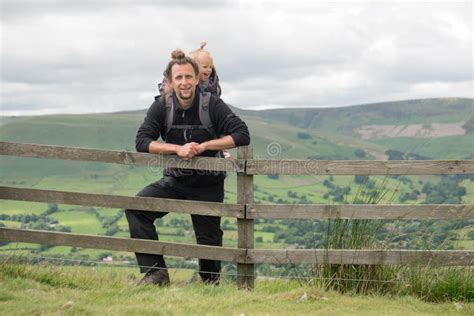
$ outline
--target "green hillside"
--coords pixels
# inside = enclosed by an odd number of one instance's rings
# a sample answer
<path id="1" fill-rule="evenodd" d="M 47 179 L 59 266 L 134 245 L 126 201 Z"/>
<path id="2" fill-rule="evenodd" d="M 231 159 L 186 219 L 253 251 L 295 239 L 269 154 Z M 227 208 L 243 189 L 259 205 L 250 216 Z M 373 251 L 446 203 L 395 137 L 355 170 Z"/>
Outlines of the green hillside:
<path id="1" fill-rule="evenodd" d="M 419 100 L 381 103 L 338 108 L 296 109 L 281 109 L 261 111 L 251 111 L 233 108 L 248 123 L 252 136 L 252 144 L 259 156 L 269 156 L 266 151 L 269 144 L 275 142 L 281 145 L 282 155 L 274 158 L 287 158 L 304 159 L 308 157 L 318 155 L 332 159 L 356 159 L 353 151 L 355 146 L 381 155 L 388 149 L 420 150 L 434 159 L 460 158 L 469 157 L 469 141 L 473 139 L 471 132 L 464 137 L 429 137 L 420 139 L 415 137 L 404 137 L 400 140 L 382 137 L 374 140 L 363 139 L 353 131 L 363 125 L 394 125 L 448 123 L 468 122 L 473 116 L 473 99 L 428 99 Z M 144 116 L 145 110 L 102 114 L 78 115 L 54 115 L 19 118 L 2 118 L 0 140 L 109 149 L 134 150 L 135 133 Z M 473 129 L 466 128 L 469 133 Z"/>
<path id="2" fill-rule="evenodd" d="M 440 123 L 445 123 L 463 121 L 467 121 L 473 114 L 473 99 L 451 98 L 444 98 L 440 99 L 428 99 L 378 103 L 335 108 L 319 108 L 283 109 L 259 111 L 254 111 L 253 114 L 258 117 L 264 119 L 281 122 L 294 126 L 311 129 L 329 131 L 339 133 L 350 134 L 354 128 L 367 124 L 410 124 L 419 123 L 423 124 L 435 122 Z"/>
<path id="3" fill-rule="evenodd" d="M 472 99 L 430 99 L 355 106 L 329 109 L 284 109 L 261 111 L 251 111 L 233 108 L 249 125 L 256 159 L 386 159 L 389 150 L 405 157 L 416 154 L 425 159 L 473 159 Z M 446 197 L 445 203 L 473 203 L 473 178 L 413 177 L 372 177 L 368 179 L 345 176 L 332 177 L 320 176 L 256 176 L 254 192 L 256 203 L 349 203 L 362 193 L 371 193 L 383 184 L 384 196 L 380 203 L 403 203 L 419 204 L 435 198 L 448 187 L 457 195 Z M 1 156 L 0 161 L 0 185 L 69 191 L 114 194 L 133 196 L 144 186 L 160 178 L 161 170 L 151 170 L 146 167 Z M 144 117 L 146 110 L 128 112 L 75 115 L 50 115 L 33 117 L 1 118 L 0 141 L 6 141 L 134 151 L 135 134 Z M 44 228 L 58 225 L 73 232 L 122 236 L 128 236 L 128 224 L 118 209 L 85 208 L 69 205 L 59 205 L 57 210 L 50 212 L 48 204 L 8 201 L 0 201 L 0 224 L 10 227 Z M 392 234 L 404 234 L 414 238 L 401 241 L 399 246 L 417 248 L 422 240 L 434 247 L 474 249 L 473 235 L 474 223 L 467 221 L 451 224 L 443 220 L 434 225 L 428 223 L 418 226 L 407 221 L 394 224 L 397 228 Z M 288 221 L 262 221 L 255 224 L 256 248 L 283 248 L 291 244 L 312 248 L 321 246 L 321 233 L 312 234 L 307 227 Z M 354 131 L 364 125 L 423 126 L 454 123 L 463 135 L 420 137 L 393 137 L 387 134 L 383 137 L 363 138 Z M 169 214 L 159 225 L 161 240 L 188 242 L 194 242 L 192 226 L 188 216 Z M 105 251 L 81 249 L 72 250 L 68 247 L 44 247 L 28 244 L 11 244 L 0 247 L 2 253 L 16 253 L 19 248 L 48 255 L 88 256 L 94 260 L 103 257 Z M 224 244 L 230 246 L 236 245 L 236 219 L 223 219 Z M 232 173 L 226 181 L 226 202 L 236 202 L 236 180 Z M 34 220 L 18 217 L 27 214 L 38 216 Z M 130 252 L 117 255 L 130 260 Z M 292 224 L 294 230 L 287 231 Z"/>

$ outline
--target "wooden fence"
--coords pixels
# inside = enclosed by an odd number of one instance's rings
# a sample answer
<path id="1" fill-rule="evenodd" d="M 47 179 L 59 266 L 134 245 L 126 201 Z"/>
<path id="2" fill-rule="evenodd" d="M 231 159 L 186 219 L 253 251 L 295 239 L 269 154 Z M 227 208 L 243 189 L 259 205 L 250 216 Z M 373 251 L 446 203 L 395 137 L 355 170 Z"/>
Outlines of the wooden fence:
<path id="1" fill-rule="evenodd" d="M 408 219 L 455 219 L 474 219 L 474 205 L 393 205 L 354 204 L 334 205 L 308 204 L 301 205 L 287 204 L 255 204 L 253 197 L 253 175 L 279 174 L 306 175 L 422 175 L 474 174 L 474 160 L 398 161 L 331 161 L 309 160 L 254 160 L 251 146 L 238 148 L 237 159 L 228 160 L 219 158 L 196 158 L 190 161 L 181 160 L 176 156 L 31 144 L 0 142 L 0 155 L 136 165 L 165 168 L 170 167 L 233 172 L 237 172 L 237 203 L 233 204 L 112 195 L 10 187 L 0 186 L 0 199 L 117 208 L 130 208 L 158 212 L 171 212 L 204 215 L 224 216 L 237 218 L 238 236 L 237 248 L 208 246 L 147 240 L 8 228 L 0 228 L 0 240 L 136 252 L 227 261 L 237 263 L 237 285 L 242 288 L 252 288 L 254 284 L 254 265 L 263 263 L 276 264 L 289 264 L 310 263 L 370 265 L 387 264 L 426 264 L 472 266 L 474 262 L 474 251 L 464 250 L 402 250 L 326 249 L 284 249 L 278 250 L 254 249 L 254 220 L 274 218 L 301 219 L 385 219 L 389 220 Z"/>

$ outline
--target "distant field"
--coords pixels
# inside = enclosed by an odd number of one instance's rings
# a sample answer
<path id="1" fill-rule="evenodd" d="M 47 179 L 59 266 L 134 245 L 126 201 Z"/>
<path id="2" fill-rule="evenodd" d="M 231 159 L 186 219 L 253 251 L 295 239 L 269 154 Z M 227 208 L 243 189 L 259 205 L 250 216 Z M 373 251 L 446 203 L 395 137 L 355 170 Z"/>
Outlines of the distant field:
<path id="1" fill-rule="evenodd" d="M 27 202 L 20 201 L 0 200 L 0 214 L 14 215 L 27 214 L 34 214 L 38 215 L 44 212 L 47 208 L 47 203 Z"/>
<path id="2" fill-rule="evenodd" d="M 71 227 L 72 232 L 76 233 L 91 234 L 101 234 L 105 233 L 105 229 L 101 227 L 100 223 L 98 221 L 95 216 L 86 212 L 80 211 L 62 211 L 51 215 L 54 219 L 58 220 L 62 224 Z"/>
<path id="3" fill-rule="evenodd" d="M 474 159 L 474 148 L 473 146 L 474 138 L 472 134 L 468 134 L 461 136 L 451 136 L 436 138 L 385 138 L 375 139 L 374 143 L 382 145 L 391 149 L 398 150 L 407 153 L 417 153 L 423 156 L 429 157 L 432 159 Z"/>

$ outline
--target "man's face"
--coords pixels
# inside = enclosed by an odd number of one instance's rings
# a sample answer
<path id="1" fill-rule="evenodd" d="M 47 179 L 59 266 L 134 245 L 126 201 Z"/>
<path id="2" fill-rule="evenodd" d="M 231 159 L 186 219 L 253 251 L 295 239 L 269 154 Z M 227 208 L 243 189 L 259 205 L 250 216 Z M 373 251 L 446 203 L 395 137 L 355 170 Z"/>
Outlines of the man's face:
<path id="1" fill-rule="evenodd" d="M 172 66 L 171 71 L 172 76 L 171 81 L 171 85 L 173 89 L 176 93 L 179 100 L 183 100 L 185 101 L 194 98 L 195 89 L 198 83 L 198 79 L 191 64 L 187 64 L 181 65 L 176 64 Z"/>

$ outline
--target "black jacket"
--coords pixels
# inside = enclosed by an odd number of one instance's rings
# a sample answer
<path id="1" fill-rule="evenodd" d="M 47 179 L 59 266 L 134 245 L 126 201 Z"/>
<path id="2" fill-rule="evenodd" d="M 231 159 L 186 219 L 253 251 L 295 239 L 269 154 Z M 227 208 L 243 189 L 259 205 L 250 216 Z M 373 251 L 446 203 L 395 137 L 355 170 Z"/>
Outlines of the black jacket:
<path id="1" fill-rule="evenodd" d="M 183 145 L 189 142 L 194 142 L 201 143 L 212 139 L 208 132 L 204 130 L 189 131 L 185 137 L 182 130 L 175 130 L 171 129 L 167 136 L 165 126 L 166 110 L 166 106 L 164 102 L 164 97 L 156 97 L 154 102 L 150 107 L 145 118 L 136 135 L 136 150 L 140 152 L 148 152 L 149 144 L 160 137 L 168 143 Z M 223 136 L 228 135 L 232 137 L 236 146 L 244 146 L 250 144 L 250 138 L 249 131 L 245 123 L 236 115 L 232 111 L 219 97 L 211 96 L 209 104 L 209 111 L 211 120 L 215 128 L 215 134 Z M 202 186 L 211 185 L 223 180 L 225 175 L 221 172 L 203 172 L 198 170 L 182 169 L 173 169 L 169 170 L 165 170 L 165 175 L 172 176 L 182 183 L 191 186 Z M 174 121 L 173 125 L 200 125 L 198 109 L 199 106 L 198 89 L 196 89 L 194 102 L 188 109 L 184 110 L 179 106 L 175 107 Z M 205 156 L 212 157 L 216 156 L 216 151 L 206 151 L 200 155 Z M 175 94 L 173 93 L 174 102 L 177 106 L 179 104 Z"/>

